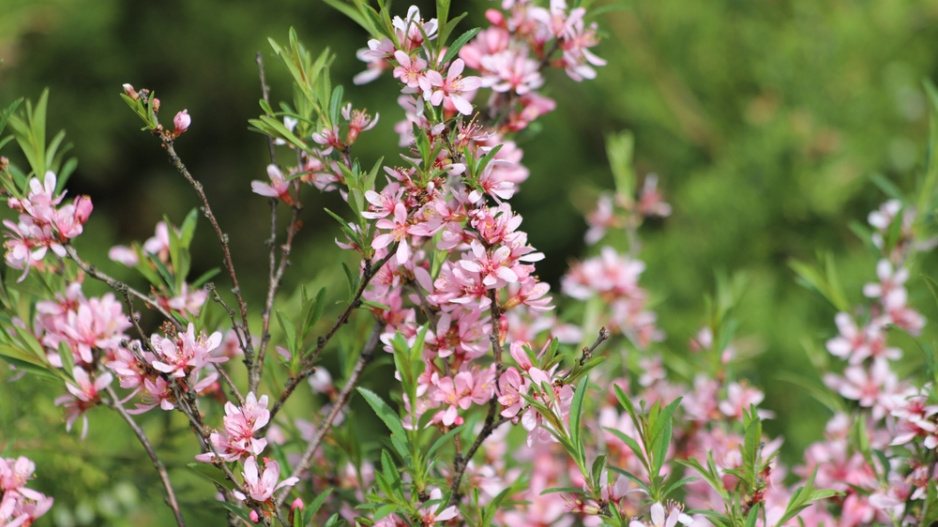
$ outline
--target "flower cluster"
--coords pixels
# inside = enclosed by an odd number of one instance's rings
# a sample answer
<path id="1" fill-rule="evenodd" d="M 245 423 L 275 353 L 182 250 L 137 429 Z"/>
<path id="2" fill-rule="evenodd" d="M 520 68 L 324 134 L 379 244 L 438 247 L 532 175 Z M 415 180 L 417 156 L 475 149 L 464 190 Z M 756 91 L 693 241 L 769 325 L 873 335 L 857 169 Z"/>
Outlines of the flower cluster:
<path id="1" fill-rule="evenodd" d="M 827 342 L 827 352 L 846 363 L 842 373 L 827 373 L 823 383 L 858 408 L 870 447 L 889 455 L 889 463 L 882 463 L 854 449 L 851 427 L 856 425 L 847 414 L 838 413 L 828 422 L 825 441 L 812 444 L 806 452 L 806 464 L 800 471 L 805 475 L 817 470 L 817 481 L 842 493 L 835 507 L 812 506 L 810 518 L 818 522 L 831 523 L 836 518 L 849 525 L 890 522 L 899 525 L 914 525 L 918 519 L 911 513 L 925 498 L 926 482 L 938 476 L 938 470 L 926 458 L 938 445 L 935 435 L 938 406 L 929 403 L 930 385 L 916 387 L 900 379 L 895 370 L 904 352 L 889 342 L 889 329 L 896 328 L 914 336 L 920 335 L 925 323 L 924 317 L 909 305 L 905 284 L 909 276 L 908 262 L 915 253 L 931 247 L 934 243 L 919 240 L 912 228 L 917 211 L 891 199 L 869 215 L 869 224 L 874 230 L 869 238 L 882 255 L 876 266 L 877 281 L 864 285 L 863 293 L 870 303 L 849 313 L 841 311 L 834 317 L 839 334 Z"/>
<path id="2" fill-rule="evenodd" d="M 72 203 L 60 206 L 66 194 L 56 192 L 57 177 L 53 172 L 48 171 L 41 182 L 36 176 L 30 179 L 28 185 L 28 193 L 23 197 L 10 197 L 7 202 L 9 207 L 20 213 L 17 224 L 9 220 L 4 220 L 6 242 L 3 244 L 6 250 L 5 261 L 11 268 L 24 270 L 18 281 L 25 279 L 31 267 L 41 267 L 47 251 L 51 249 L 54 254 L 61 258 L 67 255 L 64 245 L 71 239 L 82 233 L 84 223 L 88 220 L 93 208 L 90 198 L 86 196 L 80 196 L 74 199 Z"/>
<path id="3" fill-rule="evenodd" d="M 29 526 L 38 518 L 44 515 L 49 510 L 53 503 L 54 499 L 25 486 L 33 475 L 35 464 L 27 458 L 22 456 L 17 458 L 0 458 L 0 525 L 7 527 L 14 527 Z"/>

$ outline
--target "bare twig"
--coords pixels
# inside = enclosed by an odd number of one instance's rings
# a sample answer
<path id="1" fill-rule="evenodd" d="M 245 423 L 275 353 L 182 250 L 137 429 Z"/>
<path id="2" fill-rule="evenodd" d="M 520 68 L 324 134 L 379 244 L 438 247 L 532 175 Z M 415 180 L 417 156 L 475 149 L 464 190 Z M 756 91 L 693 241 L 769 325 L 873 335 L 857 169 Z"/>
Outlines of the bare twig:
<path id="1" fill-rule="evenodd" d="M 505 420 L 503 419 L 496 422 L 496 416 L 498 412 L 498 392 L 496 388 L 489 402 L 489 406 L 484 425 L 478 436 L 464 456 L 458 450 L 454 460 L 454 473 L 450 491 L 449 505 L 457 505 L 462 498 L 462 494 L 459 488 L 469 462 L 483 443 Z M 492 332 L 490 339 L 496 363 L 496 370 L 495 381 L 496 387 L 504 368 L 499 320 L 504 312 L 498 302 L 498 297 L 496 289 L 490 289 L 489 298 L 491 302 Z"/>
<path id="2" fill-rule="evenodd" d="M 361 282 L 355 295 L 350 303 L 337 319 L 326 335 L 319 337 L 317 344 L 309 358 L 304 361 L 303 369 L 297 375 L 289 379 L 285 385 L 283 391 L 271 410 L 270 422 L 272 422 L 275 415 L 279 412 L 283 405 L 298 385 L 315 372 L 314 362 L 325 347 L 338 330 L 345 324 L 353 310 L 361 306 L 361 297 L 371 280 L 396 251 L 397 242 L 389 247 L 387 256 L 372 264 L 366 263 L 365 267 L 362 272 Z"/>
<path id="3" fill-rule="evenodd" d="M 121 404 L 116 394 L 110 386 L 107 386 L 106 391 L 110 400 L 105 402 L 111 407 L 115 409 L 128 424 L 146 451 L 158 473 L 166 494 L 166 498 L 167 504 L 173 512 L 176 522 L 179 527 L 185 527 L 185 522 L 183 517 L 170 480 L 167 469 L 158 456 L 150 443 L 148 438 L 143 430 L 126 411 Z"/>
<path id="4" fill-rule="evenodd" d="M 259 77 L 262 91 L 262 97 L 269 108 L 270 104 L 269 95 L 270 90 L 265 78 L 265 72 L 261 53 L 259 50 L 256 54 L 256 62 L 258 66 Z M 273 138 L 271 136 L 267 136 L 267 140 L 270 159 L 272 164 L 277 164 Z"/>
<path id="5" fill-rule="evenodd" d="M 174 149 L 174 140 L 171 133 L 164 130 L 158 125 L 155 133 L 159 136 L 173 166 L 189 183 L 196 192 L 202 204 L 202 212 L 208 220 L 221 244 L 224 257 L 224 264 L 233 285 L 232 291 L 238 303 L 241 319 L 241 325 L 236 324 L 234 329 L 237 333 L 245 354 L 245 360 L 250 366 L 254 361 L 254 351 L 249 332 L 247 309 L 246 303 L 243 297 L 231 256 L 228 235 L 223 232 L 215 217 L 204 191 L 202 184 L 193 177 Z"/>
<path id="6" fill-rule="evenodd" d="M 248 380 L 252 390 L 256 389 L 261 377 L 266 351 L 269 345 L 270 338 L 269 329 L 276 294 L 282 282 L 283 276 L 289 264 L 289 256 L 292 250 L 292 246 L 300 225 L 299 217 L 302 207 L 299 198 L 299 181 L 294 181 L 294 188 L 296 196 L 292 208 L 292 216 L 287 232 L 287 239 L 281 248 L 280 263 L 276 265 L 276 212 L 277 200 L 271 200 L 271 236 L 268 242 L 270 251 L 269 260 L 269 275 L 268 292 L 262 318 L 262 337 L 257 356 L 257 367 L 251 372 L 255 374 Z"/>
<path id="7" fill-rule="evenodd" d="M 159 312 L 165 318 L 174 324 L 177 328 L 182 329 L 182 327 L 169 312 L 148 296 L 136 290 L 100 271 L 94 266 L 82 260 L 78 255 L 73 246 L 66 244 L 65 248 L 68 255 L 86 274 L 105 283 L 112 288 L 120 292 L 124 292 L 137 298 L 144 302 L 147 306 Z"/>
<path id="8" fill-rule="evenodd" d="M 343 388 L 333 403 L 332 409 L 317 429 L 316 435 L 307 448 L 291 474 L 291 477 L 298 477 L 309 469 L 316 451 L 331 428 L 334 421 L 347 403 L 365 368 L 372 359 L 383 329 L 380 321 L 376 321 L 368 340 L 363 348 L 360 356 Z M 277 497 L 276 502 L 278 508 L 284 501 L 290 489 L 283 489 Z"/>

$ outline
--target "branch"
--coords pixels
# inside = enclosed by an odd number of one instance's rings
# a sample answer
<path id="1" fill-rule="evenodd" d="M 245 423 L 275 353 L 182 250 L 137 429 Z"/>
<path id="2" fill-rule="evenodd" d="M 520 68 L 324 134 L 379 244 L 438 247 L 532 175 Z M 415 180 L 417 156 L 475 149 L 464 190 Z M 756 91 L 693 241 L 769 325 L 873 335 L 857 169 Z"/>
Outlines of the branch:
<path id="1" fill-rule="evenodd" d="M 100 271 L 94 266 L 83 261 L 78 255 L 74 247 L 66 243 L 65 248 L 68 255 L 86 274 L 105 283 L 112 288 L 120 292 L 131 295 L 141 300 L 149 307 L 159 312 L 165 318 L 172 323 L 179 329 L 184 329 L 172 315 L 156 302 L 146 295 L 136 290 Z"/>
<path id="2" fill-rule="evenodd" d="M 377 321 L 350 376 L 336 399 L 330 412 L 317 429 L 316 435 L 308 447 L 290 477 L 298 477 L 309 469 L 316 451 L 322 442 L 325 436 L 330 430 L 335 419 L 348 402 L 351 392 L 359 380 L 366 366 L 372 359 L 382 331 L 382 324 Z M 277 507 L 281 506 L 290 490 L 285 488 L 278 495 L 275 502 Z"/>
<path id="3" fill-rule="evenodd" d="M 242 342 L 246 362 L 250 364 L 254 362 L 254 352 L 248 329 L 248 322 L 247 307 L 243 297 L 231 257 L 227 234 L 223 233 L 213 213 L 207 198 L 204 192 L 202 184 L 193 177 L 174 149 L 174 140 L 171 133 L 164 130 L 158 125 L 154 131 L 160 138 L 174 168 L 186 179 L 196 192 L 202 204 L 202 212 L 209 221 L 221 244 L 224 256 L 224 263 L 233 285 L 232 292 L 235 296 L 238 304 L 241 317 L 241 325 L 234 326 Z"/>
<path id="4" fill-rule="evenodd" d="M 168 505 L 173 512 L 176 522 L 179 527 L 185 527 L 185 522 L 180 509 L 166 468 L 155 452 L 146 435 L 142 429 L 127 412 L 120 403 L 116 394 L 110 386 L 107 386 L 106 391 L 110 399 L 107 403 L 110 407 L 114 408 L 128 424 L 146 451 L 158 473 L 166 494 L 166 500 Z"/>
<path id="5" fill-rule="evenodd" d="M 492 333 L 490 337 L 492 348 L 496 363 L 495 388 L 489 402 L 489 406 L 484 425 L 476 439 L 464 456 L 457 453 L 454 462 L 454 472 L 453 481 L 451 485 L 449 505 L 457 505 L 462 498 L 462 494 L 459 489 L 463 477 L 470 461 L 485 440 L 506 420 L 502 419 L 496 422 L 495 418 L 498 411 L 498 394 L 497 385 L 504 368 L 499 319 L 504 312 L 498 302 L 498 297 L 496 289 L 489 289 L 489 298 L 491 302 Z"/>
<path id="6" fill-rule="evenodd" d="M 299 216 L 302 206 L 299 201 L 299 183 L 295 181 L 294 186 L 296 197 L 292 208 L 293 212 L 287 232 L 287 239 L 282 247 L 279 265 L 276 264 L 276 212 L 277 200 L 271 199 L 271 236 L 268 242 L 270 251 L 269 258 L 269 275 L 268 292 L 262 318 L 262 337 L 257 356 L 257 367 L 251 370 L 252 375 L 249 381 L 250 390 L 254 391 L 261 378 L 264 360 L 270 339 L 269 328 L 276 294 L 281 284 L 286 268 L 290 265 L 289 256 L 292 250 L 292 246 L 300 225 Z"/>
<path id="7" fill-rule="evenodd" d="M 327 333 L 318 339 L 316 347 L 305 361 L 300 373 L 288 380 L 281 395 L 271 410 L 270 420 L 268 425 L 273 422 L 273 418 L 280 410 L 288 398 L 300 383 L 315 372 L 315 368 L 312 364 L 338 330 L 348 319 L 352 311 L 361 306 L 361 297 L 371 280 L 396 251 L 397 243 L 391 245 L 386 256 L 374 264 L 367 264 L 363 270 L 362 279 L 355 296 Z M 266 431 L 266 427 L 260 431 Z"/>

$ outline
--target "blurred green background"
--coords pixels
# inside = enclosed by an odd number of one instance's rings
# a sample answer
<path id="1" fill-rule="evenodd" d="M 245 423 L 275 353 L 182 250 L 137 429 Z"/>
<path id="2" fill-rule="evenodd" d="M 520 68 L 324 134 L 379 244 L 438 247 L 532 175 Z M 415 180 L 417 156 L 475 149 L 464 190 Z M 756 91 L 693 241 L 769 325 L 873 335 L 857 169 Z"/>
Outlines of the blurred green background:
<path id="1" fill-rule="evenodd" d="M 644 285 L 653 293 L 668 348 L 679 352 L 704 321 L 704 296 L 713 290 L 715 272 L 745 272 L 750 280 L 739 308 L 741 348 L 757 354 L 746 373 L 768 393 L 765 405 L 779 416 L 765 427 L 773 435 L 786 431 L 785 459 L 796 463 L 804 446 L 818 438 L 829 413 L 800 389 L 778 378 L 778 371 L 818 379 L 803 351 L 806 343 L 818 348 L 834 334 L 832 307 L 797 284 L 787 264 L 790 259 L 814 261 L 818 250 L 832 254 L 853 301 L 860 302 L 859 285 L 874 278 L 875 259 L 848 228 L 886 199 L 869 178 L 880 173 L 908 193 L 914 190 L 926 143 L 928 106 L 920 82 L 938 77 L 938 1 L 790 0 L 740 1 L 635 0 L 598 18 L 606 36 L 597 53 L 609 61 L 594 82 L 577 84 L 558 71 L 548 75 L 548 95 L 558 100 L 558 109 L 542 120 L 543 132 L 522 143 L 531 177 L 514 201 L 534 246 L 548 254 L 539 274 L 554 285 L 569 262 L 584 253 L 582 210 L 590 207 L 598 189 L 612 188 L 603 145 L 604 134 L 625 129 L 635 132 L 638 173 L 657 173 L 674 215 L 643 230 Z M 86 253 L 97 249 L 102 268 L 118 273 L 103 255 L 109 245 L 148 238 L 164 213 L 176 223 L 198 202 L 118 96 L 123 82 L 155 90 L 162 101 L 164 121 L 186 107 L 194 123 L 177 148 L 216 206 L 222 225 L 233 237 L 235 260 L 243 275 L 264 269 L 267 201 L 249 193 L 251 179 L 264 179 L 268 153 L 262 137 L 247 130 L 246 119 L 258 116 L 260 91 L 254 53 L 262 51 L 274 101 L 290 98 L 285 72 L 275 62 L 266 39 L 284 40 L 291 25 L 314 54 L 328 46 L 336 53 L 332 80 L 345 86 L 346 99 L 381 114 L 381 123 L 355 146 L 365 165 L 397 156 L 393 123 L 400 118 L 389 74 L 368 86 L 352 86 L 350 78 L 364 67 L 353 55 L 368 38 L 358 27 L 316 0 L 244 1 L 0 0 L 0 106 L 24 95 L 35 100 L 46 86 L 51 89 L 49 129 L 66 129 L 80 163 L 70 182 L 70 192 L 91 194 L 96 209 L 82 239 Z M 0 386 L 0 446 L 39 461 L 39 486 L 59 500 L 44 525 L 159 525 L 166 522 L 155 476 L 132 472 L 124 462 L 141 454 L 108 412 L 93 412 L 90 439 L 76 445 L 76 434 L 65 436 L 59 411 L 47 396 L 58 391 L 26 380 Z M 334 198 L 310 191 L 287 288 L 335 262 L 333 222 L 320 211 L 323 204 L 340 209 Z M 222 257 L 203 222 L 197 268 L 217 267 Z M 938 318 L 921 280 L 911 280 L 911 300 L 931 320 Z M 473 11 L 463 29 L 481 24 L 486 1 L 454 2 L 454 11 Z M 180 424 L 150 420 L 170 452 Z M 264 285 L 258 280 L 245 285 L 256 306 Z M 899 335 L 896 342 L 911 351 L 915 344 Z M 183 448 L 175 462 L 184 464 L 192 454 Z M 184 468 L 172 473 L 188 486 Z M 404 14 L 407 4 L 395 3 L 395 14 Z M 433 2 L 417 2 L 429 14 Z M 89 463 L 74 462 L 76 451 Z"/>

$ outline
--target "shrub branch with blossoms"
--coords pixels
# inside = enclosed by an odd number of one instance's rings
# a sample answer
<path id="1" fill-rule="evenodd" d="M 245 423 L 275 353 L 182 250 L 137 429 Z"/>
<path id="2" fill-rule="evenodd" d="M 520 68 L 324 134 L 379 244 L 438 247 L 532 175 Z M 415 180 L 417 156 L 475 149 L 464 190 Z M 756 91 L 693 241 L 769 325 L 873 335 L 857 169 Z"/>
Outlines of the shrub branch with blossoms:
<path id="1" fill-rule="evenodd" d="M 330 80 L 328 51 L 314 58 L 290 31 L 287 44 L 270 43 L 293 80 L 294 99 L 273 109 L 259 54 L 263 114 L 249 123 L 271 146 L 266 178 L 250 182 L 250 189 L 271 203 L 267 292 L 259 311 L 249 310 L 225 233 L 203 189 L 174 148 L 194 121 L 185 109 L 164 127 L 154 92 L 124 84 L 122 97 L 164 149 L 172 166 L 190 185 L 223 252 L 223 268 L 192 278 L 190 248 L 198 219 L 195 209 L 177 227 L 166 217 L 145 242 L 111 248 L 110 259 L 135 270 L 147 287 L 134 287 L 104 273 L 72 245 L 93 210 L 87 195 L 65 203 L 64 183 L 75 167 L 60 148 L 62 135 L 45 143 L 46 94 L 22 111 L 16 103 L 0 114 L 0 134 L 8 124 L 30 170 L 0 159 L 4 188 L 18 221 L 5 221 L 5 262 L 18 276 L 0 289 L 5 323 L 0 352 L 16 369 L 53 378 L 65 388 L 60 399 L 68 430 L 81 418 L 84 437 L 92 408 L 108 406 L 126 422 L 156 469 L 177 525 L 187 523 L 170 474 L 146 431 L 144 413 L 169 412 L 191 428 L 198 451 L 189 467 L 214 485 L 228 525 L 618 525 L 744 525 L 926 523 L 934 518 L 938 404 L 931 383 L 900 382 L 890 365 L 901 353 L 885 343 L 890 327 L 918 335 L 926 321 L 907 302 L 908 266 L 916 253 L 930 248 L 931 208 L 938 165 L 933 162 L 917 209 L 892 200 L 870 217 L 872 245 L 882 253 L 877 282 L 862 288 L 872 305 L 851 311 L 835 277 L 795 263 L 801 278 L 833 300 L 840 335 L 826 345 L 847 367 L 823 380 L 845 403 L 828 428 L 829 442 L 810 448 L 803 465 L 788 473 L 775 457 L 781 442 L 762 433 L 762 392 L 740 377 L 732 313 L 741 282 L 722 281 L 689 357 L 665 349 L 650 294 L 641 284 L 639 229 L 646 218 L 671 213 L 653 174 L 640 181 L 632 168 L 633 139 L 627 134 L 609 136 L 607 145 L 616 191 L 602 195 L 587 218 L 596 255 L 573 265 L 560 284 L 570 307 L 557 316 L 549 285 L 537 279 L 536 263 L 544 258 L 530 243 L 510 202 L 529 175 L 514 137 L 557 104 L 544 93 L 544 70 L 560 67 L 575 82 L 593 78 L 604 62 L 591 50 L 600 42 L 586 2 L 506 0 L 485 14 L 490 27 L 454 34 L 460 17 L 449 19 L 449 1 L 439 0 L 435 19 L 412 7 L 401 18 L 386 8 L 329 0 L 372 36 L 358 55 L 367 67 L 353 82 L 370 82 L 387 71 L 396 81 L 404 118 L 395 125 L 402 151 L 399 163 L 363 166 L 353 147 L 380 119 L 344 100 L 344 90 Z M 349 210 L 328 213 L 338 221 L 336 245 L 358 259 L 357 266 L 344 266 L 348 289 L 336 313 L 328 308 L 336 293 L 302 287 L 289 299 L 280 290 L 311 188 L 340 194 Z M 52 499 L 24 487 L 33 465 L 21 458 L 0 461 L 0 525 L 27 525 L 49 508 Z M 383 356 L 393 362 L 396 380 L 388 398 L 362 383 L 364 372 Z M 361 419 L 348 419 L 351 398 L 361 398 L 390 434 L 373 441 Z M 288 403 L 309 389 L 322 415 L 312 423 Z M 88 277 L 106 283 L 115 291 L 88 299 L 82 289 Z M 327 358 L 339 351 L 345 368 L 329 371 Z M 211 280 L 220 272 L 231 289 L 221 292 Z M 283 235 L 277 226 L 283 212 L 289 219 Z"/>

